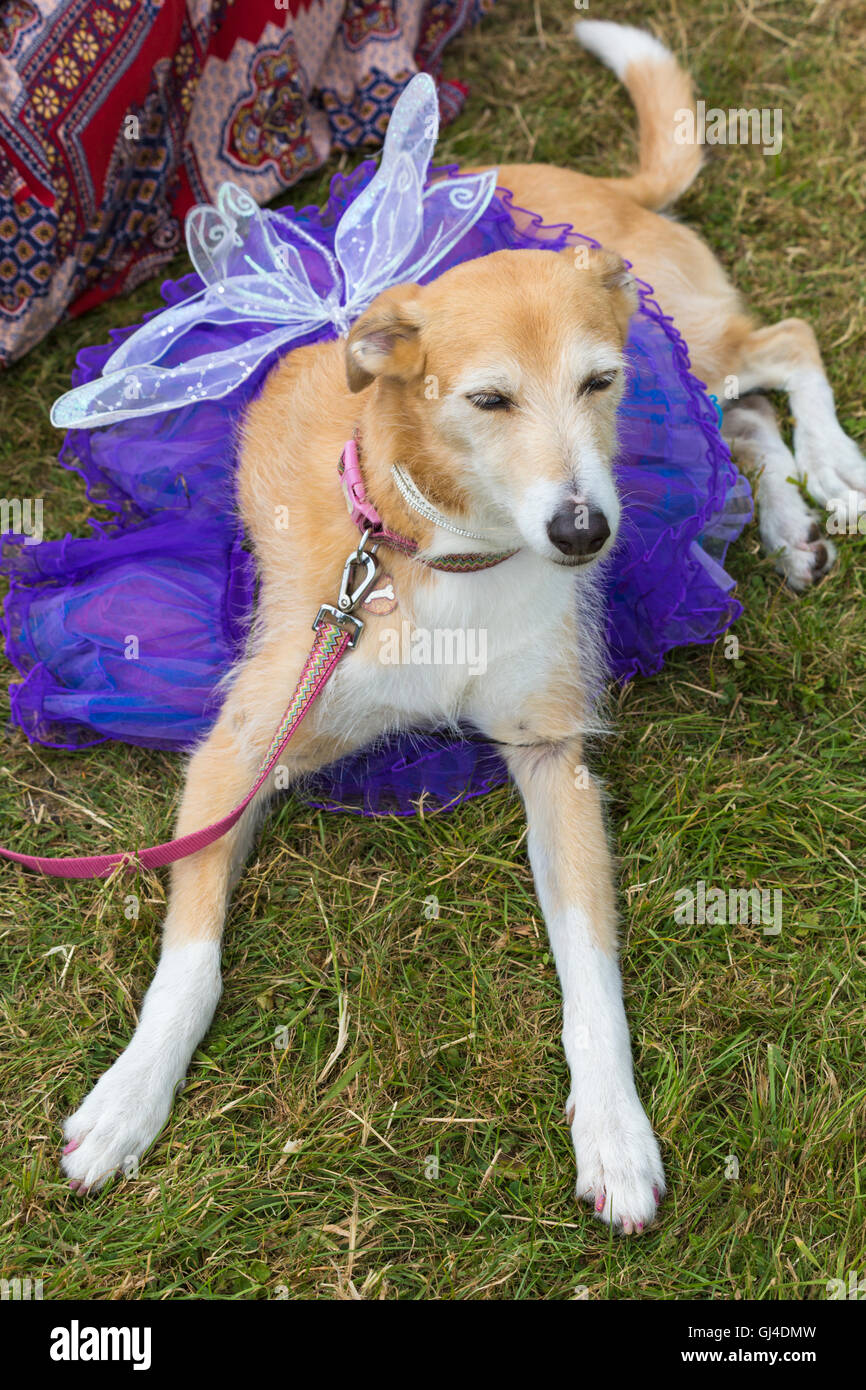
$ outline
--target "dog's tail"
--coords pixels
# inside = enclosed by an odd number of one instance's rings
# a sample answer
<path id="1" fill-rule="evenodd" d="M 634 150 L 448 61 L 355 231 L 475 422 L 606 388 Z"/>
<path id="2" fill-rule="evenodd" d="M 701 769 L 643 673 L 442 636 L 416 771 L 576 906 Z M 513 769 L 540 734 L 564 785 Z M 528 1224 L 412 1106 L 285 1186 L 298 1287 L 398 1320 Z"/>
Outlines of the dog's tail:
<path id="1" fill-rule="evenodd" d="M 693 139 L 680 144 L 674 137 L 678 129 L 688 131 L 684 112 L 694 113 L 694 92 L 690 76 L 661 42 L 643 30 L 606 21 L 586 20 L 577 22 L 574 32 L 579 42 L 617 75 L 628 90 L 639 119 L 639 170 L 627 178 L 603 180 L 628 195 L 642 206 L 656 211 L 668 207 L 687 189 L 699 171 L 702 160 L 701 148 Z"/>

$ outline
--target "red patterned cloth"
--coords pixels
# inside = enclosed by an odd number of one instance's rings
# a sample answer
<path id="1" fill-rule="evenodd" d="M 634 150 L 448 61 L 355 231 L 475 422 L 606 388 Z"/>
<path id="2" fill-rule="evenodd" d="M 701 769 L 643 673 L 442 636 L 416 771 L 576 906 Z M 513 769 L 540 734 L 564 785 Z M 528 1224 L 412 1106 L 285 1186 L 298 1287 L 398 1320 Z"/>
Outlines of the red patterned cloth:
<path id="1" fill-rule="evenodd" d="M 491 7 L 491 0 L 142 0 L 0 0 L 0 365 L 22 356 L 65 315 L 75 315 L 152 277 L 182 246 L 182 218 L 192 204 L 213 199 L 221 182 L 231 179 L 263 203 L 324 162 L 334 147 L 350 150 L 381 142 L 394 101 L 410 77 L 422 68 L 438 79 L 443 120 L 454 116 L 466 95 L 461 84 L 439 80 L 439 59 L 447 41 Z"/>

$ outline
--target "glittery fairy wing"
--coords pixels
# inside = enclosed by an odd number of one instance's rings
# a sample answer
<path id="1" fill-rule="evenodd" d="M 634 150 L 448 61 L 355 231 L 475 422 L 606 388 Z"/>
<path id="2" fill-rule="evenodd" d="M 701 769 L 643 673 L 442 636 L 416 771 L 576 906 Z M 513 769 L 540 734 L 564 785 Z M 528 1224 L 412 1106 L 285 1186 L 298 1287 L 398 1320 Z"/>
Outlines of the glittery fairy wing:
<path id="1" fill-rule="evenodd" d="M 219 399 L 229 394 L 251 374 L 267 355 L 298 334 L 298 328 L 281 326 L 223 351 L 190 358 L 187 362 L 171 368 L 155 363 L 132 366 L 97 378 L 60 397 L 51 410 L 52 423 L 59 427 L 77 428 L 116 423 L 125 419 L 163 412 L 197 403 L 204 399 Z"/>
<path id="2" fill-rule="evenodd" d="M 150 319 L 120 344 L 106 362 L 100 378 L 64 394 L 54 403 L 50 419 L 59 427 L 81 428 L 182 407 L 195 400 L 223 398 L 240 385 L 269 353 L 329 324 L 342 334 L 380 291 L 401 280 L 419 279 L 430 272 L 483 213 L 495 189 L 496 173 L 444 179 L 424 192 L 424 183 L 438 132 L 438 103 L 432 78 L 420 73 L 405 88 L 391 116 L 381 165 L 370 183 L 346 209 L 335 233 L 335 255 L 312 236 L 297 219 L 260 209 L 248 193 L 231 184 L 222 185 L 215 205 L 195 208 L 188 214 L 186 228 L 190 257 L 205 286 L 200 293 Z M 241 345 L 203 350 L 178 365 L 178 345 L 193 328 L 275 323 L 274 331 L 250 335 Z"/>
<path id="3" fill-rule="evenodd" d="M 298 221 L 259 207 L 251 196 L 233 184 L 225 183 L 220 188 L 215 206 L 201 205 L 187 213 L 186 236 L 190 257 L 196 270 L 206 286 L 239 284 L 252 275 L 260 277 L 259 291 L 262 299 L 275 298 L 293 312 L 313 306 L 322 297 L 311 281 L 300 246 L 320 260 L 330 289 L 340 281 L 337 264 L 330 252 L 305 231 Z"/>
<path id="4" fill-rule="evenodd" d="M 422 203 L 423 225 L 416 257 L 403 267 L 400 278 L 413 281 L 420 280 L 443 259 L 478 220 L 488 207 L 496 188 L 498 171 L 492 170 L 476 175 L 454 176 L 433 184 L 424 194 Z"/>
<path id="5" fill-rule="evenodd" d="M 202 205 L 190 210 L 186 222 L 187 243 L 192 263 L 206 286 L 199 294 L 147 321 L 110 356 L 103 369 L 105 375 L 157 361 L 193 327 L 205 323 L 216 326 L 232 323 L 261 322 L 283 323 L 295 332 L 309 331 L 328 317 L 325 308 L 339 299 L 339 271 L 332 255 L 295 223 L 261 210 L 252 198 L 233 184 L 222 185 L 216 206 Z M 313 288 L 301 248 L 293 242 L 300 242 L 309 258 L 311 250 L 322 268 L 318 280 L 325 294 Z"/>
<path id="6" fill-rule="evenodd" d="M 433 185 L 425 194 L 423 190 L 438 133 L 438 101 L 434 81 L 426 74 L 417 74 L 405 88 L 394 108 L 387 131 L 382 159 L 376 175 L 345 212 L 336 233 L 335 252 L 346 281 L 346 313 L 351 320 L 383 290 L 401 280 L 419 280 L 437 264 L 486 210 L 496 185 L 496 172 L 452 178 Z"/>
<path id="7" fill-rule="evenodd" d="M 333 256 L 296 223 L 260 209 L 246 193 L 232 185 L 222 185 L 216 205 L 193 208 L 187 217 L 187 237 L 191 258 L 206 287 L 195 296 L 154 316 L 120 344 L 104 365 L 101 378 L 63 394 L 55 403 L 50 414 L 55 426 L 76 428 L 105 424 L 139 415 L 180 408 L 193 400 L 224 397 L 242 383 L 270 351 L 328 323 L 340 300 L 341 276 Z M 273 323 L 280 326 L 274 332 L 250 336 L 246 343 L 194 355 L 180 365 L 160 365 L 169 350 L 176 359 L 178 343 L 194 328 L 252 324 Z M 316 286 L 311 280 L 306 263 L 316 266 Z"/>

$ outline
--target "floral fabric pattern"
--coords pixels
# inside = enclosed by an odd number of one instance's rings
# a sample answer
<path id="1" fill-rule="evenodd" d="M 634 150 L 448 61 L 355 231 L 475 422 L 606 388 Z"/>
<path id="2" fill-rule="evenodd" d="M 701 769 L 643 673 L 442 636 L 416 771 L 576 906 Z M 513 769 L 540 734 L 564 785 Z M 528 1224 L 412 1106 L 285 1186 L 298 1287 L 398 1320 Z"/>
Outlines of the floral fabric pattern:
<path id="1" fill-rule="evenodd" d="M 440 80 L 439 69 L 444 44 L 490 9 L 491 0 L 154 0 L 6 0 L 0 6 L 0 366 L 18 359 L 64 317 L 81 312 L 156 275 L 181 246 L 183 216 L 194 204 L 212 200 L 226 179 L 238 184 L 263 204 L 324 162 L 334 148 L 354 150 L 380 143 L 395 100 L 416 70 L 429 70 L 437 81 L 443 120 L 454 117 L 466 94 L 461 84 Z"/>

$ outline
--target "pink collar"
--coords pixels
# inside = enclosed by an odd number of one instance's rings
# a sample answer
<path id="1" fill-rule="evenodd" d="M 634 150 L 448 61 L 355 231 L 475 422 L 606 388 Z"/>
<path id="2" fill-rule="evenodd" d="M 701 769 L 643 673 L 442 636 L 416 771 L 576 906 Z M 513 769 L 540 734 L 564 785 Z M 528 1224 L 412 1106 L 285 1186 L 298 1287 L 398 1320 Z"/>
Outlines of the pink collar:
<path id="1" fill-rule="evenodd" d="M 385 526 L 380 515 L 367 494 L 360 463 L 357 433 L 345 443 L 338 467 L 344 496 L 351 519 L 362 533 L 369 533 L 372 538 L 411 557 L 417 552 L 418 542 L 394 532 Z M 429 568 L 448 572 L 468 572 L 484 570 L 499 564 L 517 554 L 517 549 L 490 553 L 468 552 L 446 555 L 423 561 Z"/>
<path id="2" fill-rule="evenodd" d="M 338 467 L 344 496 L 351 519 L 361 532 L 369 531 L 374 538 L 408 555 L 414 554 L 418 548 L 418 543 L 410 538 L 400 536 L 386 528 L 377 510 L 367 495 L 360 463 L 357 437 L 353 436 L 345 444 Z"/>

